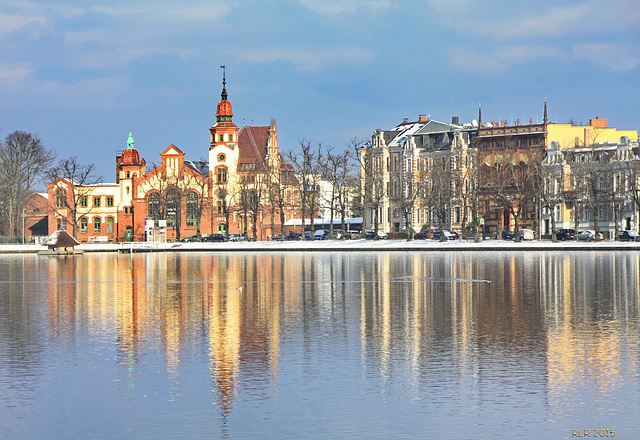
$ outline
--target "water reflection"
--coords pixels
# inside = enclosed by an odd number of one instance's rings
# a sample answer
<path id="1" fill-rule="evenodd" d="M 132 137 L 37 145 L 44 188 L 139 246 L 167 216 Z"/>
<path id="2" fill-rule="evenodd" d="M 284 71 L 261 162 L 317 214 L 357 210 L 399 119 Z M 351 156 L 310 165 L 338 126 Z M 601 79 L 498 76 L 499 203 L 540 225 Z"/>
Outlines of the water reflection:
<path id="1" fill-rule="evenodd" d="M 157 423 L 177 409 L 166 402 L 181 402 L 185 414 L 201 423 L 207 434 L 235 437 L 258 435 L 269 427 L 274 437 L 307 436 L 330 418 L 333 428 L 325 433 L 341 437 L 379 437 L 381 424 L 410 436 L 420 434 L 428 422 L 431 437 L 452 438 L 524 433 L 565 436 L 581 423 L 599 423 L 632 433 L 640 399 L 638 379 L 640 255 L 633 253 L 526 253 L 488 254 L 453 252 L 436 255 L 429 253 L 292 253 L 270 254 L 151 253 L 130 255 L 102 254 L 56 258 L 13 256 L 1 259 L 0 318 L 0 408 L 16 407 L 46 392 L 41 376 L 55 374 L 62 360 L 91 353 L 108 357 L 112 350 L 117 372 L 105 371 L 123 398 L 133 402 L 154 392 L 165 396 L 150 407 L 138 406 L 138 412 L 156 411 Z M 74 380 L 90 383 L 100 365 L 74 366 Z M 194 408 L 185 402 L 185 396 L 210 405 Z M 159 433 L 168 434 L 196 428 L 181 426 Z M 125 428 L 138 422 L 120 413 Z M 313 412 L 319 401 L 323 412 Z"/>

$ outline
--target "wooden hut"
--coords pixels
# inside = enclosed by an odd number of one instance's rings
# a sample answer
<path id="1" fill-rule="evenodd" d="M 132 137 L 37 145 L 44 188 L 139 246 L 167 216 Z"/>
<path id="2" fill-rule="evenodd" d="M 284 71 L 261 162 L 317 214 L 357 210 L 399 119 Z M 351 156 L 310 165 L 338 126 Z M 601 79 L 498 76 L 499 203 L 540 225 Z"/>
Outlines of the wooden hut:
<path id="1" fill-rule="evenodd" d="M 48 237 L 42 245 L 48 247 L 47 250 L 38 252 L 38 254 L 45 255 L 67 255 L 82 254 L 83 252 L 79 250 L 75 250 L 74 247 L 80 243 L 67 232 L 63 230 L 57 230 Z"/>

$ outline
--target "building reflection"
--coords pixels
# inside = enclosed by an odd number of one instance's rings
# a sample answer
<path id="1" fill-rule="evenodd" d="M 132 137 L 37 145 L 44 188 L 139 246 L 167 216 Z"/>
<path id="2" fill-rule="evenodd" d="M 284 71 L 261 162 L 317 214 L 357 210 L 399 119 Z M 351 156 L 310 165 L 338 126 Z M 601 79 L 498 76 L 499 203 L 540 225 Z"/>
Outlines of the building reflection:
<path id="1" fill-rule="evenodd" d="M 492 404 L 494 390 L 487 389 L 487 383 L 499 383 L 511 392 L 510 399 L 525 398 L 527 393 L 543 393 L 551 406 L 585 380 L 603 393 L 613 392 L 611 384 L 620 384 L 628 371 L 621 371 L 617 360 L 623 351 L 638 343 L 638 290 L 628 287 L 640 285 L 640 256 L 623 253 L 558 254 L 529 252 L 489 255 L 461 252 L 433 253 L 345 253 L 231 254 L 150 253 L 129 255 L 101 254 L 47 260 L 49 330 L 51 338 L 67 340 L 82 330 L 99 340 L 115 342 L 127 393 L 134 395 L 147 353 L 160 353 L 167 379 L 174 382 L 177 394 L 184 365 L 206 346 L 211 392 L 222 431 L 239 395 L 249 392 L 254 399 L 271 399 L 278 395 L 283 340 L 300 342 L 302 354 L 312 350 L 330 353 L 340 342 L 348 346 L 355 332 L 363 373 L 376 375 L 382 388 L 398 386 L 397 377 L 402 377 L 408 392 L 422 397 L 432 387 L 450 387 L 461 404 L 477 409 Z M 637 374 L 638 364 L 629 367 Z"/>

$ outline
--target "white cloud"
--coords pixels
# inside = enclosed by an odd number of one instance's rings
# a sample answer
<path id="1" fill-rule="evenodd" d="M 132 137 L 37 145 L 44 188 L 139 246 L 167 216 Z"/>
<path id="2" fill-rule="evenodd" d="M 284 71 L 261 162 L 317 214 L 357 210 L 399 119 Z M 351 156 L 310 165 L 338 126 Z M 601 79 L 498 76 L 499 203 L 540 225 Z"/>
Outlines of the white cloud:
<path id="1" fill-rule="evenodd" d="M 238 55 L 246 61 L 256 63 L 266 63 L 278 61 L 288 61 L 294 64 L 298 70 L 305 71 L 310 71 L 319 69 L 330 65 L 341 64 L 355 64 L 370 61 L 373 57 L 369 50 L 358 48 L 338 48 L 334 49 L 324 50 L 319 51 L 305 50 L 273 49 L 242 54 Z"/>
<path id="2" fill-rule="evenodd" d="M 88 79 L 67 83 L 50 80 L 40 80 L 33 75 L 35 70 L 27 65 L 0 65 L 0 108 L 27 108 L 34 105 L 43 106 L 86 108 L 91 107 L 111 107 L 122 105 L 122 100 L 126 99 L 130 81 L 123 77 L 108 77 Z"/>
<path id="3" fill-rule="evenodd" d="M 11 86 L 11 84 L 19 83 L 23 81 L 27 78 L 33 73 L 33 69 L 25 64 L 19 65 L 0 65 L 0 88 L 4 86 Z"/>
<path id="4" fill-rule="evenodd" d="M 326 15 L 333 15 L 333 16 L 345 13 L 353 13 L 360 10 L 382 10 L 391 8 L 394 3 L 388 0 L 295 0 L 306 8 L 315 12 Z"/>
<path id="5" fill-rule="evenodd" d="M 627 71 L 632 69 L 640 64 L 640 50 L 636 47 L 621 43 L 595 43 L 593 44 L 581 44 L 573 47 L 573 56 L 577 59 L 585 59 L 597 66 L 605 68 L 611 71 Z"/>
<path id="6" fill-rule="evenodd" d="M 31 29 L 39 34 L 43 29 L 48 27 L 48 18 L 41 16 L 33 16 L 13 14 L 9 14 L 0 12 L 0 38 L 18 31 L 29 29 Z"/>
<path id="7" fill-rule="evenodd" d="M 452 49 L 449 55 L 449 63 L 456 69 L 482 75 L 498 74 L 506 71 L 508 67 L 541 58 L 551 58 L 559 60 L 567 60 L 571 58 L 569 54 L 563 51 L 548 46 L 534 45 L 507 45 L 505 46 L 498 46 L 485 50 L 473 50 L 466 48 L 456 48 Z"/>
<path id="8" fill-rule="evenodd" d="M 529 8 L 526 4 L 509 2 L 502 4 L 492 4 L 490 8 L 483 2 L 464 0 L 453 1 L 453 3 L 436 0 L 430 0 L 431 7 L 444 18 L 445 24 L 463 34 L 467 33 L 479 36 L 492 38 L 498 41 L 508 41 L 515 38 L 542 38 L 555 37 L 568 34 L 587 27 L 590 22 L 589 18 L 594 18 L 596 2 L 590 1 L 563 7 L 545 7 L 537 3 L 528 3 L 533 6 Z"/>

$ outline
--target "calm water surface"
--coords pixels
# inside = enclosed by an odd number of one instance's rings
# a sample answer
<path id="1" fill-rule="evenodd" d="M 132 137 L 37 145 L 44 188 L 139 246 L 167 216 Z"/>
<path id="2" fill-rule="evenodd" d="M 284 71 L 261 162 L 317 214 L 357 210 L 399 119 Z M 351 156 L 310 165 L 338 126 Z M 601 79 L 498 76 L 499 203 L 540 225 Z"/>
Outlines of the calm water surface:
<path id="1" fill-rule="evenodd" d="M 497 438 L 559 439 L 598 434 L 619 439 L 640 439 L 640 254 L 635 252 L 507 253 L 332 253 L 260 254 L 166 253 L 124 255 L 91 253 L 80 257 L 41 257 L 30 255 L 0 256 L 0 439 L 197 439 L 303 439 L 474 439 Z"/>

